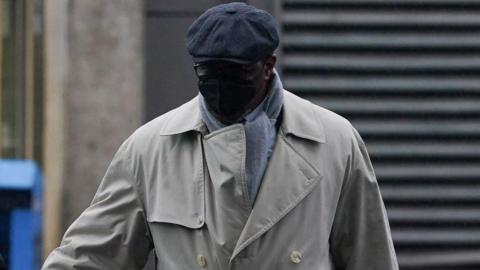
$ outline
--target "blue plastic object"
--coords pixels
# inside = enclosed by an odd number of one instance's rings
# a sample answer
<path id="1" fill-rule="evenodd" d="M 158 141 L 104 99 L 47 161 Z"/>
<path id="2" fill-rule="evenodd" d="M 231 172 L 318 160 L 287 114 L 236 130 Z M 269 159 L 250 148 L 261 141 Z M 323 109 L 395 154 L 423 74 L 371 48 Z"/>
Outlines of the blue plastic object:
<path id="1" fill-rule="evenodd" d="M 33 269 L 36 258 L 35 257 L 35 242 L 36 237 L 35 232 L 33 229 L 36 217 L 33 211 L 26 209 L 17 209 L 12 212 L 11 219 L 10 246 L 10 269 L 14 270 L 29 269 Z"/>
<path id="2" fill-rule="evenodd" d="M 36 179 L 39 175 L 39 171 L 37 166 L 33 161 L 7 160 L 0 160 L 0 188 L 4 189 L 23 190 L 29 190 L 33 188 L 35 184 Z"/>
<path id="3" fill-rule="evenodd" d="M 41 253 L 41 230 L 42 174 L 35 162 L 26 160 L 0 160 L 0 253 L 3 254 L 7 264 L 7 269 L 14 270 L 28 270 L 39 269 L 39 265 Z"/>

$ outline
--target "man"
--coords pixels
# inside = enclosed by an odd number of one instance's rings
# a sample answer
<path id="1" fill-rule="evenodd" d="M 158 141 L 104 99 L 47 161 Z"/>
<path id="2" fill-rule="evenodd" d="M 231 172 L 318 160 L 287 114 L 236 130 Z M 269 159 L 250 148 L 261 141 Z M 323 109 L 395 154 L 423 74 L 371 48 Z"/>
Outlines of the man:
<path id="1" fill-rule="evenodd" d="M 364 144 L 359 134 L 346 119 L 283 90 L 282 83 L 274 68 L 276 61 L 274 53 L 279 41 L 274 19 L 266 12 L 242 3 L 231 3 L 210 8 L 191 25 L 186 38 L 187 48 L 192 56 L 200 94 L 193 100 L 143 126 L 124 142 L 113 159 L 91 205 L 68 229 L 60 246 L 48 258 L 42 269 L 142 269 L 150 250 L 155 249 L 157 269 L 262 269 L 266 270 L 301 269 L 389 270 L 398 268 L 385 210 L 374 173 Z"/>

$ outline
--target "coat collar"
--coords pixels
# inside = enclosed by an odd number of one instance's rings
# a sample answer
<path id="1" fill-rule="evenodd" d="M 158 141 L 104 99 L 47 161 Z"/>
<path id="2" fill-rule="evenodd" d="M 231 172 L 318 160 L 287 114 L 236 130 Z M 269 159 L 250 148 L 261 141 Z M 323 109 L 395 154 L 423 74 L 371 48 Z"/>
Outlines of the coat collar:
<path id="1" fill-rule="evenodd" d="M 291 134 L 301 138 L 315 141 L 321 143 L 326 143 L 324 128 L 319 116 L 315 115 L 314 106 L 310 102 L 295 95 L 288 91 L 284 90 L 284 100 L 283 118 L 281 127 L 287 135 Z"/>
<path id="2" fill-rule="evenodd" d="M 284 91 L 284 106 L 282 114 L 282 121 L 281 128 L 287 135 L 291 134 L 297 137 L 314 141 L 321 143 L 325 143 L 326 141 L 324 129 L 319 117 L 315 114 L 313 105 L 308 101 L 301 98 L 285 90 Z M 207 129 L 205 123 L 203 122 L 199 108 L 199 100 L 198 96 L 181 106 L 159 117 L 164 119 L 164 123 L 159 131 L 160 135 L 173 135 L 183 133 L 190 131 L 195 131 L 204 133 Z"/>
<path id="3" fill-rule="evenodd" d="M 158 119 L 159 121 L 163 120 L 163 124 L 162 124 L 159 130 L 159 134 L 163 136 L 174 135 L 184 133 L 191 131 L 195 131 L 203 133 L 208 129 L 202 119 L 201 114 L 199 107 L 199 100 L 198 96 L 188 102 L 177 108 L 162 115 Z"/>

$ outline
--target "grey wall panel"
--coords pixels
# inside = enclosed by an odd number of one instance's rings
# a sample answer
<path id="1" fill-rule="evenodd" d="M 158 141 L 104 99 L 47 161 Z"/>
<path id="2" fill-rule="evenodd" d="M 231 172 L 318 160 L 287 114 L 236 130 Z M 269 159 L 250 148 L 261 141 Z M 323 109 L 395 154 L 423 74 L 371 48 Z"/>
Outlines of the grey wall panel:
<path id="1" fill-rule="evenodd" d="M 147 41 L 146 46 L 146 118 L 149 120 L 178 106 L 197 95 L 196 80 L 193 71 L 193 64 L 184 44 L 184 37 L 188 27 L 194 19 L 193 17 L 147 17 L 146 30 Z"/>
<path id="2" fill-rule="evenodd" d="M 200 14 L 207 9 L 215 5 L 231 2 L 250 2 L 248 1 L 239 1 L 217 0 L 198 0 L 192 1 L 180 0 L 148 0 L 146 7 L 147 11 L 152 13 L 159 12 L 166 12 L 185 13 L 196 13 Z M 268 0 L 256 0 L 261 6 Z"/>
<path id="3" fill-rule="evenodd" d="M 220 3 L 223 1 L 217 0 L 200 0 L 190 1 L 168 0 L 157 0 L 155 1 L 151 0 L 146 2 L 146 8 L 148 12 L 163 11 L 192 12 L 197 12 L 201 13 L 204 10 L 216 3 Z"/>
<path id="4" fill-rule="evenodd" d="M 480 0 L 391 0 L 282 0 L 283 58 L 281 62 L 285 87 L 309 99 L 350 119 L 366 142 L 385 201 L 401 269 L 480 269 L 480 44 Z"/>
<path id="5" fill-rule="evenodd" d="M 61 76 L 61 89 L 56 89 L 61 95 L 62 118 L 51 118 L 46 120 L 55 122 L 47 126 L 46 134 L 59 127 L 51 127 L 56 124 L 63 128 L 63 134 L 56 139 L 55 144 L 62 144 L 63 153 L 47 153 L 48 157 L 61 157 L 64 167 L 55 160 L 44 159 L 53 167 L 60 166 L 61 173 L 54 170 L 53 176 L 62 175 L 62 225 L 65 230 L 89 205 L 112 158 L 123 140 L 141 124 L 143 119 L 143 60 L 142 3 L 130 1 L 67 1 L 68 8 L 64 11 L 60 9 L 54 12 L 66 12 L 65 17 L 54 23 L 65 23 L 65 28 L 54 28 L 49 32 L 61 29 L 58 37 L 52 34 L 54 41 L 50 40 L 52 44 L 59 41 L 64 42 L 66 47 L 62 47 L 63 42 L 52 47 L 65 49 L 65 55 L 52 50 L 48 59 L 47 72 L 53 72 L 51 79 L 55 88 Z M 46 107 L 50 105 L 51 100 L 47 99 Z M 56 123 L 60 119 L 65 122 Z"/>

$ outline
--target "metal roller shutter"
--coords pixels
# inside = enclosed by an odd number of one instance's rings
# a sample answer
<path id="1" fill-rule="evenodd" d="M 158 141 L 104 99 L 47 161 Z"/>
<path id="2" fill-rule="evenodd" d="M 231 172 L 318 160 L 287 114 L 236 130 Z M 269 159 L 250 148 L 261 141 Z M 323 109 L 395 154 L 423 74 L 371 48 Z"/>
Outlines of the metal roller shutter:
<path id="1" fill-rule="evenodd" d="M 378 178 L 387 208 L 399 262 L 402 269 L 480 269 L 480 0 L 283 0 L 281 5 L 283 41 L 281 53 L 283 76 L 286 88 L 348 118 L 359 131 L 366 143 Z"/>

